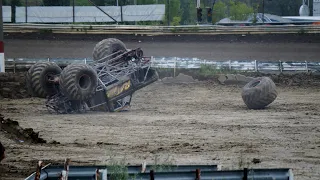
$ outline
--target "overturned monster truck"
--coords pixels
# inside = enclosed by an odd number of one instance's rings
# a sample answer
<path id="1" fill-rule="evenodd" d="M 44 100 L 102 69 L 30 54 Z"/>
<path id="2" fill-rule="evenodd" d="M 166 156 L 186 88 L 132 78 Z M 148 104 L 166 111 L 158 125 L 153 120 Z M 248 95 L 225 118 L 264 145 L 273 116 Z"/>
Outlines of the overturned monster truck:
<path id="1" fill-rule="evenodd" d="M 130 50 L 125 47 L 124 43 L 117 39 L 110 38 L 103 40 L 96 44 L 93 51 L 93 57 L 94 63 L 90 66 L 86 64 L 71 64 L 67 66 L 62 70 L 58 65 L 52 62 L 39 62 L 30 67 L 27 74 L 27 87 L 30 94 L 35 97 L 46 98 L 46 106 L 50 112 L 54 112 L 63 114 L 70 113 L 82 113 L 89 110 L 100 111 L 107 111 L 111 112 L 125 110 L 130 106 L 131 99 L 134 92 L 154 82 L 158 79 L 158 74 L 151 66 L 151 60 L 143 57 L 143 51 L 139 48 Z"/>

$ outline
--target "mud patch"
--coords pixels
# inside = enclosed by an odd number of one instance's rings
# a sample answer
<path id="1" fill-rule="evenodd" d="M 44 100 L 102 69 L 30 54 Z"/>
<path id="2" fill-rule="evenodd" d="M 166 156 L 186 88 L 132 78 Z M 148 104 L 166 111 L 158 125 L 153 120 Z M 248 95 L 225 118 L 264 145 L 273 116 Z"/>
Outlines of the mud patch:
<path id="1" fill-rule="evenodd" d="M 43 139 L 39 137 L 39 133 L 34 132 L 32 128 L 27 128 L 25 129 L 20 127 L 18 122 L 10 119 L 5 119 L 0 113 L 0 122 L 1 120 L 0 126 L 0 130 L 5 132 L 8 134 L 9 138 L 13 139 L 19 142 L 39 143 L 46 143 L 46 140 Z"/>
<path id="2" fill-rule="evenodd" d="M 9 180 L 9 177 L 13 179 L 16 178 L 21 178 L 21 179 L 26 177 L 31 173 L 27 171 L 14 166 L 3 164 L 1 164 L 0 167 L 0 171 L 1 177 L 6 178 L 7 176 Z"/>

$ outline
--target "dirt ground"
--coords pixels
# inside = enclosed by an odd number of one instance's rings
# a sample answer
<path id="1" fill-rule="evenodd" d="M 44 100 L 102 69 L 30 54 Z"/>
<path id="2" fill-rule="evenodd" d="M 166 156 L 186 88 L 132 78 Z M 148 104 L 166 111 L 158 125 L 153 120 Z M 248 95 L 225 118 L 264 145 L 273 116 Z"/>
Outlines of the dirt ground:
<path id="1" fill-rule="evenodd" d="M 192 35 L 160 36 L 146 36 L 124 35 L 62 35 L 54 34 L 50 35 L 32 34 L 19 34 L 6 34 L 4 39 L 5 47 L 5 58 L 92 58 L 92 51 L 96 43 L 103 39 L 111 37 L 121 39 L 129 49 L 141 47 L 143 49 L 145 56 L 183 57 L 187 57 L 191 58 L 195 57 L 210 60 L 233 60 L 284 61 L 319 61 L 320 51 L 320 34 L 306 34 L 302 35 L 288 34 L 274 35 L 270 34 L 266 35 Z"/>
<path id="2" fill-rule="evenodd" d="M 36 161 L 42 160 L 46 163 L 63 163 L 65 157 L 71 158 L 73 163 L 88 164 L 105 164 L 110 158 L 119 159 L 126 157 L 126 162 L 130 164 L 141 164 L 144 160 L 152 164 L 157 156 L 162 162 L 166 162 L 169 157 L 171 163 L 180 164 L 219 164 L 224 169 L 237 169 L 241 167 L 270 168 L 292 168 L 296 179 L 320 179 L 320 127 L 319 123 L 320 111 L 320 89 L 309 87 L 278 87 L 279 96 L 266 110 L 247 110 L 240 96 L 241 88 L 236 86 L 224 86 L 213 83 L 203 82 L 197 82 L 189 84 L 169 84 L 159 81 L 135 93 L 133 98 L 132 107 L 129 112 L 113 113 L 91 112 L 87 114 L 75 115 L 61 115 L 49 114 L 44 107 L 44 99 L 31 98 L 15 100 L 9 99 L 3 99 L 0 103 L 0 112 L 7 118 L 18 121 L 22 128 L 32 128 L 49 143 L 35 144 L 19 141 L 19 139 L 9 138 L 8 133 L 0 131 L 1 142 L 6 146 L 7 158 L 1 163 L 2 179 L 22 179 L 35 170 Z M 252 163 L 253 158 L 260 159 L 261 163 Z"/>

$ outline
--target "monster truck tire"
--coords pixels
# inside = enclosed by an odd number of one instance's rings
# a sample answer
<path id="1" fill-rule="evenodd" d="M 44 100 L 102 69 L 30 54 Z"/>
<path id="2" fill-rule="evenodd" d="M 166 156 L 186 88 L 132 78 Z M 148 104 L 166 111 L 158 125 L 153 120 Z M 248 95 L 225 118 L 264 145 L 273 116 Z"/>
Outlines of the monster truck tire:
<path id="1" fill-rule="evenodd" d="M 270 104 L 276 99 L 277 95 L 276 86 L 272 80 L 268 77 L 259 77 L 261 78 L 256 78 L 248 83 L 243 87 L 242 94 L 242 99 L 249 109 L 262 109 L 269 105 Z"/>
<path id="2" fill-rule="evenodd" d="M 96 88 L 98 84 L 98 77 L 95 71 L 89 66 L 85 64 L 71 64 L 66 67 L 62 72 L 59 80 L 60 88 L 61 92 L 71 100 L 87 100 L 91 98 L 94 94 L 96 90 Z"/>
<path id="3" fill-rule="evenodd" d="M 36 96 L 35 95 L 32 89 L 31 80 L 31 76 L 30 72 L 34 71 L 33 70 L 32 68 L 36 67 L 35 66 L 31 66 L 27 72 L 26 75 L 25 84 L 26 82 L 27 93 L 32 96 Z"/>
<path id="4" fill-rule="evenodd" d="M 97 43 L 95 47 L 94 46 L 93 55 L 93 60 L 95 61 L 99 60 L 120 50 L 126 50 L 126 47 L 124 43 L 118 39 L 112 38 L 107 38 L 109 39 L 105 39 Z M 108 60 L 115 57 L 110 57 L 112 58 L 108 58 L 105 60 Z"/>
<path id="5" fill-rule="evenodd" d="M 41 62 L 33 65 L 28 71 L 26 77 L 27 85 L 26 83 L 27 89 L 29 94 L 36 97 L 45 98 L 46 96 L 56 94 L 58 91 L 54 84 L 48 82 L 50 76 L 60 75 L 61 71 L 62 71 L 60 67 L 56 64 L 52 62 Z"/>

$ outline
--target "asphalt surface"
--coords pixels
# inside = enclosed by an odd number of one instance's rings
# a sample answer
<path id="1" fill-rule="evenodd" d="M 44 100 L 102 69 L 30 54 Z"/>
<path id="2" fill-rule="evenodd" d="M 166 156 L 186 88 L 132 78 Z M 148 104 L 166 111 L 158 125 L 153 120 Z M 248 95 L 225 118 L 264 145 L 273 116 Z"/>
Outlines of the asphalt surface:
<path id="1" fill-rule="evenodd" d="M 263 36 L 251 35 L 237 35 L 215 36 L 159 36 L 154 37 L 142 36 L 115 36 L 124 42 L 128 48 L 142 47 L 146 56 L 185 57 L 196 57 L 209 60 L 250 60 L 291 61 L 320 61 L 320 37 L 317 33 L 316 35 L 273 35 L 275 36 L 268 35 Z M 96 43 L 105 38 L 111 37 L 101 35 L 97 36 L 73 35 L 68 36 L 66 35 L 61 36 L 57 35 L 47 36 L 31 34 L 27 35 L 7 35 L 5 37 L 5 54 L 6 58 L 91 58 L 93 49 Z"/>

